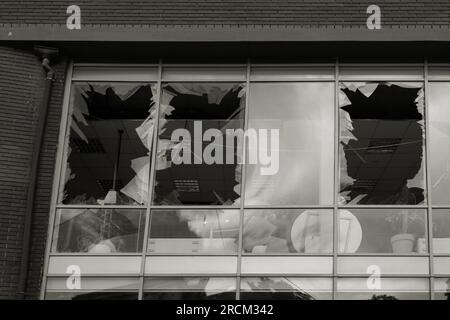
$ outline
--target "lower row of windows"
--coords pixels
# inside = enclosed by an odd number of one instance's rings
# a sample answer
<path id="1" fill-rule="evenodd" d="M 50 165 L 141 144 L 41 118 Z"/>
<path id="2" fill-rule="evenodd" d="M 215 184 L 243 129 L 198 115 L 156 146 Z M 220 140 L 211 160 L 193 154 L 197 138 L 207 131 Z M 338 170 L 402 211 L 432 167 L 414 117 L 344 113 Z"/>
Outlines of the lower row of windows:
<path id="1" fill-rule="evenodd" d="M 151 300 L 190 299 L 237 299 L 263 299 L 328 300 L 333 299 L 333 278 L 307 277 L 244 277 L 240 278 L 230 277 L 156 277 L 158 278 L 145 278 L 142 298 Z M 450 278 L 434 278 L 431 283 L 429 278 L 386 278 L 373 276 L 366 278 L 338 278 L 336 282 L 335 299 L 380 300 L 404 300 L 408 299 L 421 300 L 431 299 L 450 300 Z M 139 295 L 140 278 L 85 277 L 79 278 L 52 277 L 47 280 L 45 299 L 95 300 L 100 299 L 138 299 Z"/>
<path id="2" fill-rule="evenodd" d="M 437 254 L 450 254 L 450 209 L 435 209 L 432 213 L 432 227 L 425 209 L 393 209 L 340 209 L 335 220 L 331 209 L 246 209 L 241 220 L 240 210 L 152 210 L 149 219 L 149 235 L 147 241 L 147 254 L 236 254 L 241 251 L 245 254 L 270 254 L 274 253 L 289 254 L 329 254 L 333 252 L 334 244 L 333 232 L 338 231 L 337 245 L 338 253 L 373 253 L 422 254 L 429 253 L 428 230 L 432 230 L 432 253 Z M 64 253 L 93 253 L 97 254 L 134 253 L 143 251 L 146 210 L 98 208 L 59 209 L 56 219 L 52 251 Z"/>

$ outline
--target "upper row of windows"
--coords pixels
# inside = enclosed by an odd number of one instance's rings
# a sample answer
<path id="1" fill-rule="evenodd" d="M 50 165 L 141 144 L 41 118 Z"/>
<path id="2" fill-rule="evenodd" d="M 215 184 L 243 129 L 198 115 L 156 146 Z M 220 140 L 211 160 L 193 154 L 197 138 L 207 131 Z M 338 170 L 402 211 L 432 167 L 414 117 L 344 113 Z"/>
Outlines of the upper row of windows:
<path id="1" fill-rule="evenodd" d="M 153 67 L 132 70 L 133 82 L 116 81 L 118 76 L 129 79 L 126 66 L 120 74 L 115 70 L 85 66 L 74 69 L 60 189 L 59 203 L 74 205 L 147 205 L 151 197 L 153 205 L 222 205 L 239 206 L 242 197 L 245 206 L 312 205 L 410 205 L 424 204 L 431 199 L 433 205 L 450 205 L 447 195 L 450 185 L 448 173 L 450 155 L 449 141 L 450 127 L 448 101 L 450 82 L 431 82 L 427 88 L 428 127 L 425 127 L 425 92 L 423 82 L 373 81 L 339 81 L 337 103 L 334 81 L 251 82 L 249 88 L 241 81 L 168 81 L 208 76 L 223 78 L 224 74 L 235 76 L 242 67 L 212 69 L 205 68 L 193 73 L 191 68 L 164 68 L 160 94 L 158 84 L 146 81 L 134 82 L 139 76 L 150 75 Z M 378 74 L 392 80 L 402 73 L 404 80 L 421 69 L 412 65 L 404 69 L 374 68 L 364 74 Z M 311 78 L 326 74 L 331 67 L 324 66 L 302 73 L 295 69 L 281 75 L 307 75 Z M 276 75 L 275 68 L 255 67 L 252 75 L 257 78 L 259 73 L 266 80 Z M 425 135 L 430 143 L 430 168 L 425 169 Z M 357 76 L 357 67 L 342 67 L 341 74 Z M 427 191 L 425 171 L 429 173 L 431 183 Z M 336 167 L 338 182 L 336 191 L 334 180 Z M 339 150 L 339 157 L 335 157 L 335 145 Z M 334 112 L 336 103 L 340 112 Z M 114 81 L 98 81 L 109 78 Z M 244 139 L 247 149 L 243 151 Z"/>
<path id="2" fill-rule="evenodd" d="M 333 64 L 280 66 L 280 65 L 256 65 L 250 66 L 249 81 L 286 81 L 333 80 L 337 76 L 342 80 L 374 80 L 391 81 L 398 80 L 411 81 L 422 80 L 426 72 L 429 80 L 450 80 L 450 65 L 430 64 L 425 70 L 424 65 L 414 64 L 400 66 L 389 64 L 369 65 L 347 64 L 340 64 L 338 68 Z M 164 65 L 161 71 L 161 81 L 245 81 L 247 77 L 247 67 L 243 65 L 194 67 L 187 65 Z M 134 66 L 124 65 L 119 67 L 103 66 L 79 65 L 74 69 L 72 79 L 76 81 L 159 81 L 159 70 L 157 66 Z"/>

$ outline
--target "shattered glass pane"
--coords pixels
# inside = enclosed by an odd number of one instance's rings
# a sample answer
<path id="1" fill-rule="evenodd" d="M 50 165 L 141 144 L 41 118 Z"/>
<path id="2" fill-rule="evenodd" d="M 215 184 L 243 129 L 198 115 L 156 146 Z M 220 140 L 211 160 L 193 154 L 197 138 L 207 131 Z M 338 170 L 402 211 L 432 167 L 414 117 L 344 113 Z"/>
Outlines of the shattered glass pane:
<path id="1" fill-rule="evenodd" d="M 163 85 L 161 101 L 159 135 L 157 155 L 155 187 L 153 199 L 154 204 L 165 205 L 230 205 L 237 204 L 240 197 L 240 179 L 242 151 L 242 140 L 239 135 L 243 127 L 245 95 L 245 89 L 243 85 L 238 83 L 171 83 Z"/>
<path id="2" fill-rule="evenodd" d="M 147 201 L 151 143 L 155 110 L 154 105 L 155 85 L 141 83 L 93 83 L 77 82 L 73 84 L 70 105 L 70 125 L 68 141 L 64 156 L 67 161 L 63 170 L 63 183 L 64 189 L 60 190 L 59 201 L 65 204 L 87 204 L 142 205 Z"/>
<path id="3" fill-rule="evenodd" d="M 423 164 L 424 134 L 423 112 L 424 104 L 424 97 L 423 84 L 415 83 L 365 82 L 367 83 L 340 83 L 339 101 L 340 109 L 340 194 L 339 201 L 340 205 L 349 204 L 381 204 L 413 205 L 423 203 L 425 198 Z"/>
<path id="4" fill-rule="evenodd" d="M 245 196 L 245 205 L 329 205 L 333 202 L 334 138 L 334 83 L 303 82 L 305 83 L 255 83 L 250 85 L 249 108 L 249 135 L 254 131 L 258 141 L 248 138 L 247 149 Z"/>

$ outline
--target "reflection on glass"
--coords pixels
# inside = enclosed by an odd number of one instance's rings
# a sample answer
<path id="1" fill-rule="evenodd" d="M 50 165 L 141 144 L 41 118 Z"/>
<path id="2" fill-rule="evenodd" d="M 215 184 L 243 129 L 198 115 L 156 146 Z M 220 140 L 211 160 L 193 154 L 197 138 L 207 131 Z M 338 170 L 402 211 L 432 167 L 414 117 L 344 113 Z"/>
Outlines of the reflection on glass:
<path id="1" fill-rule="evenodd" d="M 168 278 L 162 277 L 157 278 L 149 278 L 144 281 L 144 293 L 143 298 L 146 300 L 234 300 L 236 296 L 236 279 L 231 277 L 227 278 L 223 277 L 172 277 Z"/>
<path id="2" fill-rule="evenodd" d="M 254 154 L 258 161 L 252 163 L 249 155 L 246 167 L 246 190 L 245 199 L 246 205 L 274 205 L 279 204 L 298 205 L 324 205 L 332 203 L 333 195 L 333 179 L 334 95 L 334 83 L 255 83 L 250 85 L 249 108 L 249 130 L 258 130 L 258 145 L 248 138 L 248 154 Z M 260 131 L 266 132 L 270 140 L 264 141 Z M 276 132 L 279 137 L 279 146 L 274 145 Z M 267 150 L 261 148 L 261 143 Z"/>
<path id="3" fill-rule="evenodd" d="M 349 210 L 339 210 L 339 250 L 342 253 L 427 253 L 426 228 L 426 214 L 425 210 L 404 209 L 353 209 Z"/>
<path id="4" fill-rule="evenodd" d="M 121 209 L 100 208 L 82 209 L 63 209 L 58 211 L 53 240 L 53 252 L 110 253 L 133 252 L 138 252 L 142 250 L 142 245 L 145 220 L 145 210 Z"/>
<path id="5" fill-rule="evenodd" d="M 424 256 L 397 256 L 393 255 L 389 256 L 375 256 L 369 255 L 367 256 L 342 256 L 337 258 L 337 269 L 339 274 L 351 275 L 373 273 L 380 273 L 394 275 L 394 274 L 405 275 L 425 275 L 429 274 L 429 258 Z"/>
<path id="6" fill-rule="evenodd" d="M 59 201 L 65 204 L 143 204 L 147 202 L 150 151 L 153 132 L 155 111 L 154 96 L 155 87 L 149 84 L 113 83 L 75 83 L 72 87 L 72 92 L 70 106 L 70 117 L 69 144 L 64 151 L 67 162 L 64 169 L 64 187 L 59 196 Z"/>
<path id="7" fill-rule="evenodd" d="M 90 292 L 78 291 L 71 291 L 69 292 L 47 292 L 45 295 L 45 300 L 138 300 L 138 292 L 124 292 L 102 291 L 94 291 Z"/>
<path id="8" fill-rule="evenodd" d="M 249 278 L 241 278 L 241 291 L 240 295 L 241 299 L 270 300 L 274 299 L 281 300 L 328 300 L 332 298 L 332 280 L 329 278 L 306 278 L 284 277 L 257 277 Z"/>
<path id="9" fill-rule="evenodd" d="M 367 82 L 369 83 L 341 83 L 339 102 L 341 130 L 340 137 L 340 204 L 418 204 L 424 202 L 423 145 L 424 130 L 423 125 L 423 85 L 410 83 Z"/>
<path id="10" fill-rule="evenodd" d="M 246 210 L 244 214 L 244 222 L 242 239 L 244 252 L 260 254 L 269 253 L 331 253 L 333 245 L 333 223 L 332 210 L 311 210 L 313 209 L 301 210 L 296 209 L 290 210 L 263 210 L 256 209 L 252 210 Z"/>
<path id="11" fill-rule="evenodd" d="M 424 278 L 386 278 L 382 277 L 377 279 L 369 278 L 342 278 L 337 280 L 337 298 L 343 300 L 429 300 L 429 280 Z"/>
<path id="12" fill-rule="evenodd" d="M 433 252 L 436 254 L 446 254 L 450 253 L 450 209 L 433 209 Z"/>
<path id="13" fill-rule="evenodd" d="M 79 287 L 75 288 L 68 285 L 75 285 L 75 283 L 70 283 L 67 281 L 67 277 L 48 277 L 47 282 L 45 297 L 46 300 L 138 300 L 138 287 L 139 283 L 138 278 L 110 277 L 80 277 Z"/>
<path id="14" fill-rule="evenodd" d="M 185 204 L 208 205 L 232 205 L 239 199 L 240 191 L 240 166 L 242 155 L 242 139 L 239 139 L 239 132 L 242 133 L 245 89 L 242 84 L 224 83 L 170 83 L 163 86 L 161 102 L 158 150 L 156 169 L 156 184 L 154 192 L 154 203 L 165 205 L 180 205 Z"/>
<path id="15" fill-rule="evenodd" d="M 435 289 L 434 298 L 436 300 L 449 300 L 450 302 L 450 278 L 435 278 L 434 281 L 434 291 Z"/>
<path id="16" fill-rule="evenodd" d="M 148 253 L 185 253 L 214 254 L 232 254 L 237 252 L 237 248 L 239 231 L 239 210 L 184 210 L 168 211 L 156 210 L 151 213 L 150 232 L 148 242 Z"/>
<path id="17" fill-rule="evenodd" d="M 450 203 L 450 143 L 450 110 L 449 106 L 450 102 L 450 83 L 430 83 L 429 88 L 429 107 L 430 153 L 430 159 L 431 191 L 432 203 L 438 205 L 449 205 Z"/>

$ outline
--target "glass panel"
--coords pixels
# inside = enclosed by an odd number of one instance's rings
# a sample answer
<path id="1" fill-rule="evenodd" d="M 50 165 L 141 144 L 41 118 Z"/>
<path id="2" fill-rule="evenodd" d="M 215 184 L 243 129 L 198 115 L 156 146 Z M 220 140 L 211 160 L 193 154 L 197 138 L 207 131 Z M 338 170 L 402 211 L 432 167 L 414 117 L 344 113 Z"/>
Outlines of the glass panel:
<path id="1" fill-rule="evenodd" d="M 242 132 L 245 97 L 245 90 L 242 84 L 226 83 L 170 83 L 163 86 L 157 162 L 156 181 L 154 203 L 162 205 L 180 205 L 184 204 L 201 205 L 233 205 L 238 201 L 240 192 L 240 160 L 242 156 L 242 141 L 237 133 Z"/>
<path id="2" fill-rule="evenodd" d="M 128 292 L 100 291 L 96 291 L 94 290 L 90 292 L 79 291 L 63 292 L 47 292 L 45 295 L 45 300 L 138 300 L 138 292 Z"/>
<path id="3" fill-rule="evenodd" d="M 80 277 L 78 281 L 68 277 L 51 277 L 47 279 L 47 282 L 45 298 L 47 300 L 137 300 L 138 296 L 139 278 L 109 277 Z"/>
<path id="4" fill-rule="evenodd" d="M 65 158 L 68 162 L 63 170 L 63 188 L 58 199 L 65 204 L 99 204 L 132 205 L 145 204 L 147 200 L 151 142 L 153 133 L 155 108 L 154 99 L 155 89 L 154 85 L 131 83 L 73 83 L 70 105 L 70 117 L 69 144 L 65 149 Z"/>
<path id="5" fill-rule="evenodd" d="M 366 83 L 341 83 L 339 96 L 341 129 L 340 138 L 340 204 L 385 204 L 411 205 L 423 203 L 425 198 L 424 189 L 423 156 L 424 143 L 423 108 L 423 84 L 378 82 L 368 82 Z"/>
<path id="6" fill-rule="evenodd" d="M 331 257 L 275 257 L 251 257 L 247 256 L 242 258 L 241 274 L 246 274 L 302 274 L 328 274 L 332 273 L 332 265 L 333 261 Z"/>
<path id="7" fill-rule="evenodd" d="M 244 214 L 243 241 L 243 249 L 245 253 L 265 254 L 266 253 L 332 253 L 333 243 L 333 210 L 313 210 L 309 209 L 305 210 L 298 209 L 286 210 L 274 210 L 276 209 L 264 210 L 255 209 L 253 210 L 246 210 Z"/>
<path id="8" fill-rule="evenodd" d="M 53 241 L 53 252 L 101 253 L 105 254 L 129 252 L 141 252 L 143 240 L 145 220 L 145 210 L 102 208 L 78 209 L 62 209 L 57 211 Z"/>
<path id="9" fill-rule="evenodd" d="M 342 210 L 339 210 L 339 253 L 398 253 L 402 254 L 413 253 L 427 253 L 426 225 L 426 210 L 402 209 L 360 209 Z"/>
<path id="10" fill-rule="evenodd" d="M 335 73 L 334 66 L 315 66 L 311 67 L 309 66 L 293 67 L 275 66 L 271 67 L 265 66 L 257 66 L 251 68 L 250 81 L 286 81 L 309 80 L 315 80 L 319 79 L 330 80 L 334 80 Z"/>
<path id="11" fill-rule="evenodd" d="M 156 278 L 149 278 L 145 280 L 144 287 L 144 294 L 143 298 L 146 300 L 229 300 L 234 300 L 236 296 L 236 278 L 212 277 L 179 277 L 173 278 L 160 277 Z"/>
<path id="12" fill-rule="evenodd" d="M 409 275 L 422 274 L 429 274 L 429 261 L 428 257 L 384 257 L 339 257 L 337 264 L 339 274 L 354 274 L 358 275 L 365 274 L 373 274 L 388 275 L 405 274 Z"/>
<path id="13" fill-rule="evenodd" d="M 239 232 L 239 210 L 184 210 L 158 211 L 154 210 L 151 215 L 149 240 L 148 241 L 148 253 L 164 253 L 169 254 L 173 253 L 194 254 L 235 254 L 237 251 Z"/>
<path id="14" fill-rule="evenodd" d="M 435 278 L 434 281 L 434 289 L 435 293 L 434 296 L 434 300 L 450 300 L 450 278 Z"/>
<path id="15" fill-rule="evenodd" d="M 436 254 L 450 254 L 450 209 L 433 209 L 432 213 L 433 217 L 433 252 Z"/>
<path id="16" fill-rule="evenodd" d="M 69 275 L 74 273 L 74 270 L 82 276 L 95 275 L 108 275 L 115 274 L 113 275 L 124 274 L 129 275 L 134 274 L 138 275 L 140 272 L 141 263 L 142 261 L 141 256 L 98 256 L 94 255 L 90 256 L 51 256 L 49 260 L 49 266 L 48 275 Z"/>
<path id="17" fill-rule="evenodd" d="M 429 279 L 413 278 L 350 278 L 337 279 L 337 298 L 347 300 L 428 300 L 430 296 L 429 293 Z"/>
<path id="18" fill-rule="evenodd" d="M 246 66 L 238 67 L 233 67 L 229 66 L 225 67 L 170 67 L 163 67 L 163 72 L 162 77 L 163 81 L 245 81 L 246 77 Z"/>
<path id="19" fill-rule="evenodd" d="M 383 81 L 394 80 L 422 80 L 424 73 L 422 65 L 412 66 L 401 66 L 398 64 L 389 65 L 389 64 L 356 65 L 348 64 L 340 64 L 339 69 L 339 75 L 341 79 L 368 81 L 369 80 L 379 80 Z"/>
<path id="20" fill-rule="evenodd" d="M 450 83 L 429 83 L 429 107 L 430 155 L 431 189 L 432 203 L 438 205 L 450 205 L 450 199 L 450 139 Z"/>
<path id="21" fill-rule="evenodd" d="M 151 81 L 156 82 L 158 79 L 158 67 L 146 67 L 142 66 L 123 66 L 119 67 L 103 66 L 105 67 L 97 66 L 75 66 L 72 75 L 72 81 Z"/>
<path id="22" fill-rule="evenodd" d="M 431 80 L 450 80 L 450 66 L 448 65 L 429 65 L 428 68 L 428 78 Z"/>
<path id="23" fill-rule="evenodd" d="M 49 277 L 47 280 L 47 284 L 46 289 L 47 291 L 78 290 L 90 291 L 91 290 L 110 290 L 117 291 L 139 289 L 139 279 L 130 277 L 86 277 L 80 276 L 79 283 L 75 281 L 68 276 L 66 277 Z"/>
<path id="24" fill-rule="evenodd" d="M 249 106 L 249 129 L 246 133 L 248 137 L 248 158 L 246 170 L 246 184 L 245 205 L 322 205 L 331 204 L 333 199 L 334 119 L 334 83 L 252 83 Z"/>
<path id="25" fill-rule="evenodd" d="M 147 274 L 168 274 L 166 275 L 183 274 L 189 275 L 192 274 L 231 274 L 235 275 L 237 271 L 237 257 L 225 256 L 217 256 L 211 257 L 199 256 L 193 257 L 195 256 L 172 256 L 170 257 L 156 256 L 147 257 L 145 269 Z"/>
<path id="26" fill-rule="evenodd" d="M 434 272 L 435 274 L 444 275 L 449 275 L 450 273 L 450 257 L 435 257 L 433 258 L 434 266 Z"/>
<path id="27" fill-rule="evenodd" d="M 328 300 L 332 299 L 332 278 L 305 278 L 283 277 L 257 277 L 253 278 L 247 277 L 243 277 L 241 280 L 241 291 L 240 295 L 241 299 L 249 299 L 254 300 L 258 299 L 265 300 L 271 300 L 275 299 L 280 300 Z"/>

